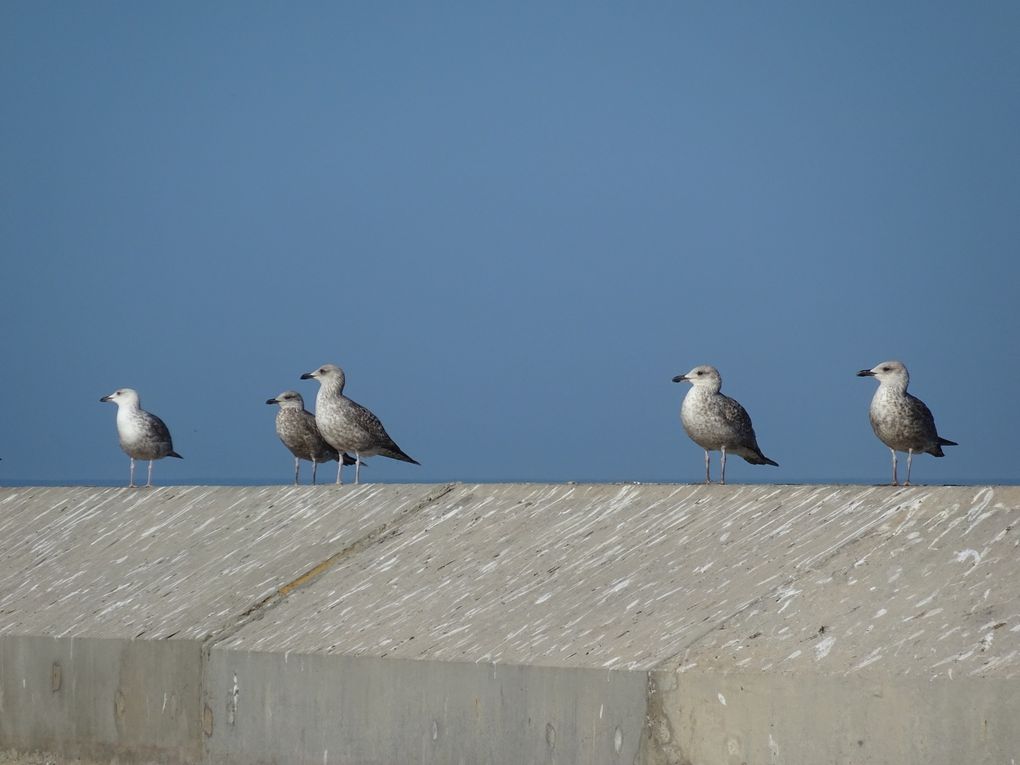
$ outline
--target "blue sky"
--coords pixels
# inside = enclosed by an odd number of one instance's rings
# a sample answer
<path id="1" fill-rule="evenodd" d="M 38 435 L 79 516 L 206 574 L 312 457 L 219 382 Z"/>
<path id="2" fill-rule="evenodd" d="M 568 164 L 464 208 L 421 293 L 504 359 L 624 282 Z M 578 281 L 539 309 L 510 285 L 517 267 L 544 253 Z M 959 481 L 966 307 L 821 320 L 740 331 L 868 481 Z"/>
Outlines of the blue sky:
<path id="1" fill-rule="evenodd" d="M 275 437 L 269 397 L 291 387 L 313 402 L 317 385 L 298 376 L 329 361 L 346 369 L 349 395 L 378 414 L 398 444 L 423 466 L 373 459 L 363 477 L 384 481 L 502 480 L 697 481 L 703 476 L 702 452 L 682 433 L 677 414 L 686 388 L 669 380 L 700 363 L 713 363 L 752 416 L 762 448 L 781 468 L 729 463 L 730 481 L 887 481 L 890 456 L 871 431 L 866 412 L 875 385 L 854 372 L 894 357 L 908 364 L 913 392 L 931 406 L 942 435 L 960 443 L 945 459 L 919 458 L 915 482 L 1018 480 L 1016 380 L 1020 377 L 1020 45 L 1020 5 L 1013 3 L 641 3 L 11 3 L 0 4 L 0 322 L 0 379 L 7 398 L 0 434 L 0 481 L 126 481 L 127 459 L 117 447 L 113 406 L 97 400 L 118 387 L 136 387 L 145 407 L 165 419 L 185 460 L 157 464 L 156 483 L 290 480 L 291 458 Z"/>

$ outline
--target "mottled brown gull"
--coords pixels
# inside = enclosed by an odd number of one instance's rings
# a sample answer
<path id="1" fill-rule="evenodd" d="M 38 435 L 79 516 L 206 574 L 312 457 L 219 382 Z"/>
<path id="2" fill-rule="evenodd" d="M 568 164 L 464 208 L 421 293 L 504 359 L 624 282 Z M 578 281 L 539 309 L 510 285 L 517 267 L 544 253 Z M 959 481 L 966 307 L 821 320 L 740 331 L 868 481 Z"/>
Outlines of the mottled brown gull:
<path id="1" fill-rule="evenodd" d="M 345 384 L 345 375 L 342 369 L 332 364 L 325 364 L 313 372 L 302 374 L 300 379 L 316 379 L 320 385 L 316 400 L 315 420 L 320 432 L 328 443 L 339 452 L 354 452 L 356 464 L 355 484 L 360 482 L 361 458 L 378 455 L 415 464 L 420 464 L 401 450 L 387 433 L 379 419 L 371 411 L 343 395 Z M 337 484 L 342 484 L 342 462 L 338 465 Z"/>
<path id="2" fill-rule="evenodd" d="M 686 374 L 674 376 L 673 382 L 689 382 L 692 386 L 684 398 L 680 413 L 682 425 L 691 439 L 705 450 L 706 483 L 710 483 L 710 451 L 721 451 L 721 478 L 720 483 L 724 484 L 727 453 L 734 453 L 752 464 L 779 465 L 762 453 L 757 443 L 751 420 L 745 409 L 736 401 L 721 393 L 721 376 L 713 366 L 702 365 L 696 367 Z"/>
<path id="3" fill-rule="evenodd" d="M 101 398 L 100 402 L 114 402 L 118 407 L 116 422 L 121 449 L 130 457 L 130 474 L 129 487 L 135 487 L 134 481 L 135 459 L 149 460 L 147 486 L 151 486 L 153 460 L 167 457 L 182 458 L 174 451 L 170 433 L 164 422 L 157 416 L 141 409 L 139 394 L 131 388 L 121 388 L 110 394 Z"/>
<path id="4" fill-rule="evenodd" d="M 287 390 L 275 397 L 267 400 L 266 404 L 279 406 L 275 421 L 277 435 L 294 457 L 294 484 L 299 484 L 300 459 L 309 461 L 313 464 L 312 485 L 316 484 L 317 464 L 337 460 L 341 458 L 337 451 L 324 440 L 316 424 L 314 415 L 305 409 L 302 396 L 297 391 Z M 347 454 L 342 454 L 343 464 L 348 465 L 355 464 L 355 460 Z"/>
<path id="5" fill-rule="evenodd" d="M 943 458 L 942 446 L 954 446 L 959 444 L 939 436 L 931 411 L 921 400 L 908 393 L 909 374 L 905 365 L 898 361 L 886 361 L 873 368 L 859 371 L 856 376 L 868 376 L 876 378 L 879 384 L 870 404 L 869 415 L 874 433 L 892 452 L 892 485 L 898 485 L 897 464 L 897 452 L 906 452 L 908 456 L 906 480 L 903 485 L 909 485 L 913 453 L 924 453 Z"/>

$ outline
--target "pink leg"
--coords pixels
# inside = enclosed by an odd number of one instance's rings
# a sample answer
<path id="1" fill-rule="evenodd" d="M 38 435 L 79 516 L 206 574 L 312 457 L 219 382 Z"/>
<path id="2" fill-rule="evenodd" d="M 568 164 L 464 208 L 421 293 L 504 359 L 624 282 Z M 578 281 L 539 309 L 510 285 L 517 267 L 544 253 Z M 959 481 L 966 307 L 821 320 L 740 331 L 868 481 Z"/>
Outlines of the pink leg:
<path id="1" fill-rule="evenodd" d="M 892 470 L 893 472 L 892 485 L 897 486 L 899 485 L 898 481 L 897 468 L 897 456 L 895 450 L 891 449 L 892 455 Z"/>
<path id="2" fill-rule="evenodd" d="M 720 483 L 725 485 L 725 473 L 726 461 L 727 455 L 725 447 L 721 447 L 721 479 Z"/>
<path id="3" fill-rule="evenodd" d="M 705 450 L 705 467 L 706 473 L 705 484 L 711 484 L 710 473 L 710 454 L 708 450 Z"/>
<path id="4" fill-rule="evenodd" d="M 904 483 L 905 487 L 910 485 L 910 477 L 912 458 L 912 449 L 908 449 L 908 457 L 907 472 L 906 479 Z"/>

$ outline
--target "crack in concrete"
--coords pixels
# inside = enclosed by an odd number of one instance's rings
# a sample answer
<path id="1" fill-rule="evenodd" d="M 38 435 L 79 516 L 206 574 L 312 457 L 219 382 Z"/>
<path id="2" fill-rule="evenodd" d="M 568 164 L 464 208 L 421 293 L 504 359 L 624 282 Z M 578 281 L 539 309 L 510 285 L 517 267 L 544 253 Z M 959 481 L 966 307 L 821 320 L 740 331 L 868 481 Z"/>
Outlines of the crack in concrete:
<path id="1" fill-rule="evenodd" d="M 409 517 L 417 514 L 454 490 L 458 484 L 451 483 L 438 486 L 417 503 L 394 518 L 372 529 L 345 547 L 316 564 L 291 581 L 282 585 L 274 592 L 252 605 L 218 629 L 206 635 L 202 640 L 203 654 L 207 657 L 214 645 L 235 635 L 249 624 L 261 618 L 268 611 L 286 600 L 293 592 L 311 585 L 342 561 L 362 551 L 372 544 L 395 532 L 397 527 Z"/>

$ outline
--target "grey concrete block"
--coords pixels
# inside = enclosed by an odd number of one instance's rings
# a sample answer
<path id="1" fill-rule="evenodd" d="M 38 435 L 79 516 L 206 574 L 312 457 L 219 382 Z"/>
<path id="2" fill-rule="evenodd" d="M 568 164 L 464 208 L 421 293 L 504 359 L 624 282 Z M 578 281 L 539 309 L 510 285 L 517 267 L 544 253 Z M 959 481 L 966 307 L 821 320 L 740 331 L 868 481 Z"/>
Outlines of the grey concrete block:
<path id="1" fill-rule="evenodd" d="M 200 710 L 202 679 L 201 645 L 196 641 L 146 641 L 13 635 L 0 635 L 0 748 L 52 751 L 65 756 L 106 762 L 121 757 L 131 762 L 191 764 L 201 761 Z"/>
<path id="2" fill-rule="evenodd" d="M 216 649 L 211 654 L 208 675 L 209 699 L 216 720 L 208 744 L 208 762 L 223 765 L 354 763 L 377 765 L 392 763 L 628 763 L 634 763 L 643 726 L 646 676 L 638 672 L 380 659 L 361 657 L 248 652 Z"/>

